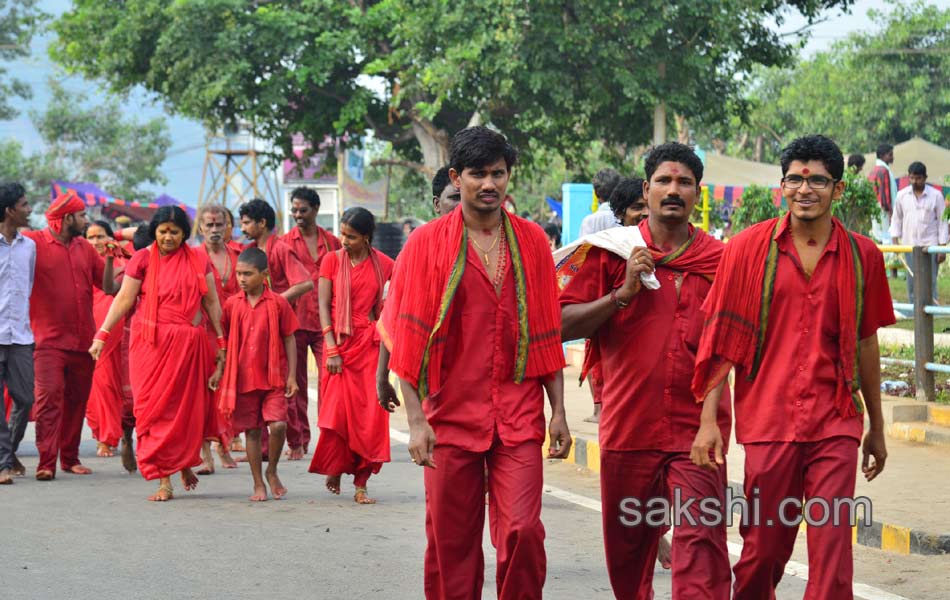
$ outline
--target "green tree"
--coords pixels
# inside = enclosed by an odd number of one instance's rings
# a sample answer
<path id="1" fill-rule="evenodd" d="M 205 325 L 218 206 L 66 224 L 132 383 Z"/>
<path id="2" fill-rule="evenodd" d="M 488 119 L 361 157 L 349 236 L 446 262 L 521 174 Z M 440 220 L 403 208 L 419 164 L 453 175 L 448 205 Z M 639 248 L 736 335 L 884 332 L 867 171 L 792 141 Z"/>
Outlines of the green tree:
<path id="1" fill-rule="evenodd" d="M 28 196 L 41 207 L 49 200 L 50 182 L 54 179 L 95 183 L 114 196 L 129 200 L 150 200 L 154 197 L 145 185 L 166 183 L 166 179 L 160 169 L 171 143 L 164 119 L 156 118 L 143 123 L 126 117 L 118 99 L 111 98 L 101 104 L 91 104 L 84 94 L 68 91 L 55 81 L 50 81 L 52 97 L 44 111 L 31 111 L 31 118 L 43 141 L 43 149 L 26 155 L 21 144 L 15 140 L 0 142 L 0 179 L 22 181 L 28 190 Z"/>
<path id="2" fill-rule="evenodd" d="M 37 7 L 37 0 L 0 0 L 0 61 L 8 61 L 20 59 L 30 54 L 30 43 L 44 15 Z M 27 83 L 17 79 L 8 77 L 8 70 L 0 65 L 0 120 L 8 120 L 16 116 L 16 112 L 9 102 L 11 97 L 30 98 L 31 91 Z"/>
<path id="3" fill-rule="evenodd" d="M 740 206 L 733 213 L 731 224 L 733 233 L 737 233 L 753 224 L 779 216 L 781 212 L 774 202 L 772 191 L 767 187 L 755 185 L 749 185 L 743 192 Z"/>
<path id="4" fill-rule="evenodd" d="M 536 159 L 542 148 L 563 156 L 572 170 L 595 139 L 620 148 L 620 156 L 650 140 L 656 105 L 685 119 L 717 120 L 742 107 L 741 79 L 755 64 L 786 64 L 796 43 L 776 35 L 767 22 L 781 22 L 791 9 L 813 19 L 825 8 L 850 5 L 852 0 L 698 0 L 694 2 L 591 0 L 478 0 L 386 0 L 351 2 L 332 0 L 249 2 L 241 0 L 131 0 L 120 3 L 80 0 L 53 25 L 59 39 L 52 49 L 54 58 L 71 71 L 106 80 L 114 91 L 125 92 L 139 85 L 159 96 L 171 109 L 216 127 L 244 120 L 263 138 L 274 141 L 287 156 L 294 132 L 319 142 L 327 137 L 357 140 L 368 130 L 395 146 L 390 162 L 430 174 L 445 162 L 450 133 L 472 123 L 492 123 L 524 150 L 526 167 L 543 169 Z"/>
<path id="5" fill-rule="evenodd" d="M 845 189 L 840 198 L 832 204 L 833 215 L 841 221 L 847 229 L 866 235 L 870 235 L 874 222 L 880 218 L 881 211 L 873 185 L 865 176 L 846 169 L 844 175 Z"/>
<path id="6" fill-rule="evenodd" d="M 848 152 L 869 152 L 882 142 L 901 142 L 916 135 L 942 146 L 950 146 L 950 89 L 945 83 L 950 80 L 950 10 L 916 0 L 912 2 L 895 1 L 888 12 L 869 11 L 880 31 L 857 33 L 791 68 L 755 69 L 746 98 L 751 109 L 743 122 L 737 118 L 727 125 L 713 124 L 705 128 L 703 142 L 732 155 L 774 162 L 783 146 L 796 137 L 819 131 L 833 138 Z"/>

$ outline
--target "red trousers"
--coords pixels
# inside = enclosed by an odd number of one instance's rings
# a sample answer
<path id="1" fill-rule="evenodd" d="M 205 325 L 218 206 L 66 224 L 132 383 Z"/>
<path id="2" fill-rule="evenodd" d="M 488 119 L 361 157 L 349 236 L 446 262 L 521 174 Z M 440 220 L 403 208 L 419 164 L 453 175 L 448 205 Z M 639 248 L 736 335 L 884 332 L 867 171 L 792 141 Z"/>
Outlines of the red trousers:
<path id="1" fill-rule="evenodd" d="M 512 447 L 504 446 L 497 440 L 488 452 L 468 452 L 452 446 L 437 445 L 433 453 L 437 469 L 425 469 L 427 551 L 425 555 L 425 596 L 427 600 L 476 600 L 481 598 L 484 578 L 484 559 L 482 545 L 485 515 L 485 466 L 488 470 L 489 524 L 497 553 L 496 587 L 498 600 L 529 600 L 541 598 L 546 573 L 545 532 L 540 518 L 543 477 L 541 447 L 536 443 L 526 443 Z"/>
<path id="2" fill-rule="evenodd" d="M 297 367 L 296 376 L 298 391 L 294 398 L 289 400 L 287 439 L 288 446 L 292 448 L 301 447 L 308 448 L 311 440 L 311 432 L 308 417 L 308 388 L 307 353 L 308 347 L 313 354 L 318 368 L 322 363 L 323 336 L 319 331 L 299 330 L 295 333 L 297 352 Z M 322 368 L 317 370 L 322 374 Z"/>
<path id="3" fill-rule="evenodd" d="M 58 457 L 62 468 L 66 470 L 80 463 L 79 448 L 88 397 L 91 387 L 95 362 L 88 353 L 47 348 L 37 348 L 34 352 L 35 432 L 39 458 L 37 470 L 49 470 L 55 472 Z"/>
<path id="4" fill-rule="evenodd" d="M 604 376 L 602 366 L 597 363 L 591 370 L 587 377 L 591 392 L 594 404 L 599 406 L 602 402 L 604 387 Z"/>
<path id="5" fill-rule="evenodd" d="M 657 451 L 619 451 L 601 450 L 601 470 L 602 512 L 607 570 L 615 596 L 619 600 L 648 600 L 654 597 L 652 582 L 659 540 L 667 528 L 652 526 L 645 522 L 651 498 L 663 498 L 674 503 L 678 491 L 680 497 L 679 504 L 695 520 L 695 525 L 684 516 L 674 518 L 672 565 L 672 598 L 679 600 L 694 599 L 729 600 L 731 575 L 726 542 L 726 528 L 723 519 L 716 527 L 704 525 L 700 518 L 704 516 L 698 505 L 703 498 L 716 498 L 723 507 L 726 482 L 726 473 L 724 465 L 717 474 L 694 466 L 688 454 Z M 645 520 L 636 525 L 632 511 L 635 506 Z M 638 506 L 630 500 L 636 499 Z"/>
<path id="6" fill-rule="evenodd" d="M 777 442 L 745 444 L 745 495 L 751 501 L 756 495 L 760 502 L 760 524 L 767 525 L 770 519 L 774 526 L 739 525 L 744 544 L 741 556 L 734 568 L 735 579 L 734 600 L 775 599 L 775 588 L 782 578 L 785 566 L 793 550 L 798 528 L 783 526 L 778 517 L 779 506 L 784 498 L 824 499 L 833 510 L 835 498 L 851 498 L 854 494 L 857 464 L 857 440 L 846 437 L 836 437 L 811 443 Z M 809 524 L 807 534 L 809 576 L 804 599 L 821 599 L 848 600 L 853 598 L 852 587 L 853 571 L 851 523 L 847 521 L 848 507 L 843 505 L 839 507 L 839 526 L 834 526 L 831 520 L 824 526 Z M 802 513 L 800 508 L 786 506 L 784 512 L 786 521 Z M 811 508 L 812 519 L 822 519 L 824 511 L 819 506 Z"/>

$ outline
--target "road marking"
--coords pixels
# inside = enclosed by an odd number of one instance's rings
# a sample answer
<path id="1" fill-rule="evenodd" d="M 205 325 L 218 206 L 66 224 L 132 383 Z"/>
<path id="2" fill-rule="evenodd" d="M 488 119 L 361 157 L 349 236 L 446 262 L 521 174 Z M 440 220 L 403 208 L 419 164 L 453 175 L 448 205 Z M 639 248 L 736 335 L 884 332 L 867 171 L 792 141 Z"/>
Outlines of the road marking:
<path id="1" fill-rule="evenodd" d="M 601 513 L 602 506 L 600 501 L 549 485 L 544 485 L 544 493 L 564 501 Z M 853 583 L 853 591 L 855 596 L 868 600 L 911 600 L 905 597 L 878 589 L 869 585 L 858 583 Z M 791 560 L 786 563 L 784 573 L 807 582 L 808 578 L 808 567 L 804 564 Z M 391 428 L 390 433 L 391 439 L 404 444 L 409 444 L 409 435 L 401 431 Z M 729 553 L 737 557 L 741 555 L 742 543 L 727 542 Z"/>

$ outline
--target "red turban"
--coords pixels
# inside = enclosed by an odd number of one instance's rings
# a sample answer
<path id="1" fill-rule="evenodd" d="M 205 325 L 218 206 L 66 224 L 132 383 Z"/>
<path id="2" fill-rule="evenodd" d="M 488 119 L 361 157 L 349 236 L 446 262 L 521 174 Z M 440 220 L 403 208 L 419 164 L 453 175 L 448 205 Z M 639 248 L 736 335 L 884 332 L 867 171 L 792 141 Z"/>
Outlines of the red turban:
<path id="1" fill-rule="evenodd" d="M 63 220 L 67 215 L 84 211 L 86 207 L 84 202 L 71 190 L 67 190 L 56 197 L 47 210 L 45 214 L 49 228 L 57 234 L 61 232 Z"/>

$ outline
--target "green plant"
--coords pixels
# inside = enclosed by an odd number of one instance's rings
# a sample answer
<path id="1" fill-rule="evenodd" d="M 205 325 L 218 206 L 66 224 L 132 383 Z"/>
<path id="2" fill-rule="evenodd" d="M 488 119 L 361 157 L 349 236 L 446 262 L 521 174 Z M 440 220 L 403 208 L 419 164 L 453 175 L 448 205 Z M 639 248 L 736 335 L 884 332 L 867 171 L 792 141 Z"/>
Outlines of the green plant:
<path id="1" fill-rule="evenodd" d="M 775 205 L 772 192 L 768 187 L 752 185 L 745 188 L 741 200 L 741 205 L 734 211 L 732 219 L 732 232 L 736 233 L 756 223 L 779 216 L 781 212 L 779 207 Z"/>
<path id="2" fill-rule="evenodd" d="M 832 214 L 841 221 L 847 229 L 866 235 L 870 235 L 874 222 L 880 218 L 881 210 L 877 200 L 873 184 L 865 177 L 848 169 L 844 174 L 843 180 L 845 184 L 845 188 L 840 198 L 832 204 Z"/>

